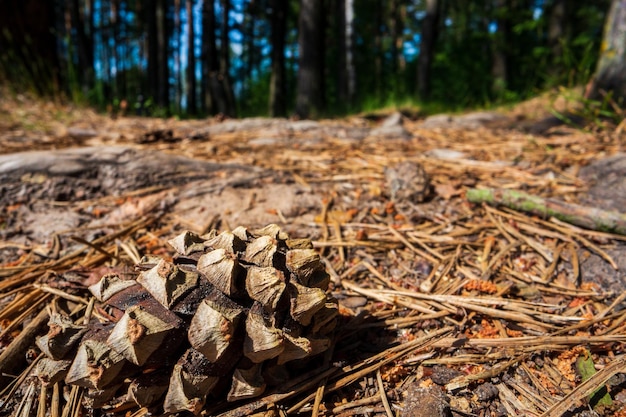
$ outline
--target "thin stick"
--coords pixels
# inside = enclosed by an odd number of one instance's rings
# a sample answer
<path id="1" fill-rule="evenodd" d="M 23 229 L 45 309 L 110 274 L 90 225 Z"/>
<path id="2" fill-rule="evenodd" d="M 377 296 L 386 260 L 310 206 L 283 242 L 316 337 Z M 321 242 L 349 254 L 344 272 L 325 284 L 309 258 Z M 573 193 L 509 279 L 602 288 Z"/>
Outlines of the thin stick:
<path id="1" fill-rule="evenodd" d="M 388 401 L 384 387 L 384 382 L 383 384 L 380 368 L 376 370 L 376 376 L 377 380 L 379 393 L 384 407 L 388 417 L 394 417 Z"/>

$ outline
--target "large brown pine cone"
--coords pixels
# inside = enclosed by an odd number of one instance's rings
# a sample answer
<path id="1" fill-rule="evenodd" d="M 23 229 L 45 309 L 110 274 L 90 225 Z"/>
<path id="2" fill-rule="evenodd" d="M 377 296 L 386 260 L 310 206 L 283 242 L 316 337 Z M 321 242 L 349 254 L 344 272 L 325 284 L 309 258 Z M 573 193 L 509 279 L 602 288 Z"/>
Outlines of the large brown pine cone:
<path id="1" fill-rule="evenodd" d="M 309 240 L 292 240 L 274 224 L 252 232 L 240 227 L 230 232 L 212 232 L 203 237 L 187 231 L 169 242 L 178 253 L 172 262 L 157 258 L 147 258 L 137 267 L 140 272 L 135 280 L 126 280 L 116 275 L 107 275 L 89 289 L 110 318 L 92 318 L 88 325 L 79 325 L 59 313 L 51 315 L 48 334 L 38 339 L 37 344 L 47 357 L 36 366 L 35 374 L 44 385 L 59 382 L 85 388 L 86 406 L 93 408 L 109 407 L 132 401 L 141 406 L 156 407 L 167 413 L 187 411 L 197 414 L 202 410 L 208 395 L 223 392 L 229 402 L 259 396 L 270 385 L 278 383 L 276 375 L 288 375 L 290 362 L 303 360 L 326 350 L 331 342 L 330 336 L 336 324 L 337 302 L 326 293 L 330 279 Z"/>

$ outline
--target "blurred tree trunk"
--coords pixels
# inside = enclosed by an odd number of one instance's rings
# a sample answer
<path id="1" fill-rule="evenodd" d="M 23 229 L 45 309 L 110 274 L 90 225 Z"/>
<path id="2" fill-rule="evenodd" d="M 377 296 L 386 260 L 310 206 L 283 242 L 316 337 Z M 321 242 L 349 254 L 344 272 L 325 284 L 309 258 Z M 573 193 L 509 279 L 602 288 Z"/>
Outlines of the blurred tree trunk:
<path id="1" fill-rule="evenodd" d="M 187 69 L 186 73 L 187 77 L 187 113 L 194 116 L 197 112 L 196 103 L 196 85 L 195 62 L 195 43 L 194 41 L 195 37 L 193 11 L 193 0 L 186 0 L 186 4 L 187 22 L 188 26 L 187 30 L 188 38 L 188 50 Z"/>
<path id="2" fill-rule="evenodd" d="M 596 100 L 602 99 L 605 94 L 612 93 L 612 98 L 623 105 L 626 100 L 626 0 L 612 0 L 612 2 L 606 19 L 600 56 L 595 74 L 587 87 L 586 94 L 587 98 Z"/>
<path id="3" fill-rule="evenodd" d="M 300 118 L 319 117 L 322 110 L 323 96 L 322 82 L 321 77 L 323 69 L 321 65 L 323 61 L 322 57 L 324 54 L 323 45 L 320 41 L 322 37 L 320 33 L 325 29 L 321 27 L 322 17 L 322 7 L 321 0 L 302 0 L 299 18 L 299 32 L 298 36 L 299 54 L 299 63 L 297 84 L 296 113 Z"/>
<path id="4" fill-rule="evenodd" d="M 422 28 L 419 54 L 417 67 L 418 95 L 423 100 L 429 99 L 431 84 L 431 70 L 433 61 L 435 44 L 438 36 L 439 28 L 440 0 L 426 0 L 426 12 L 422 22 Z"/>
<path id="5" fill-rule="evenodd" d="M 119 34 L 121 22 L 120 19 L 120 0 L 111 0 L 110 3 L 111 11 L 109 20 L 110 21 L 113 43 L 112 53 L 113 57 L 113 65 L 116 69 L 113 81 L 113 94 L 116 99 L 120 99 L 123 95 L 123 71 L 120 69 L 122 64 L 119 55 L 120 38 Z"/>
<path id="6" fill-rule="evenodd" d="M 13 84 L 12 88 L 33 88 L 40 94 L 51 94 L 60 90 L 60 60 L 57 54 L 57 45 L 53 30 L 55 26 L 55 2 L 51 1 L 42 2 L 35 0 L 5 0 L 0 3 L 0 65 L 0 81 L 4 76 Z"/>
<path id="7" fill-rule="evenodd" d="M 216 30 L 214 0 L 204 0 L 202 10 L 202 73 L 202 88 L 206 110 L 210 114 L 214 114 L 226 107 L 225 100 L 220 104 L 221 95 L 217 94 L 218 88 L 217 75 L 219 71 L 219 63 L 217 58 L 215 30 Z"/>
<path id="8" fill-rule="evenodd" d="M 354 37 L 354 0 L 345 0 L 345 50 L 347 85 L 347 94 L 348 104 L 353 104 L 356 92 L 356 74 L 354 64 L 354 49 L 353 51 L 354 43 L 353 41 Z"/>
<path id="9" fill-rule="evenodd" d="M 501 96 L 507 88 L 508 82 L 508 54 L 507 49 L 511 48 L 510 41 L 510 21 L 507 15 L 509 13 L 511 5 L 505 0 L 495 0 L 494 7 L 496 17 L 497 29 L 493 35 L 492 50 L 492 64 L 491 71 L 493 80 L 491 89 L 493 94 L 497 97 Z"/>
<path id="10" fill-rule="evenodd" d="M 236 105 L 230 75 L 230 41 L 229 37 L 230 29 L 229 24 L 230 0 L 221 0 L 222 12 L 222 27 L 221 38 L 220 61 L 221 82 L 223 86 L 227 105 L 225 115 L 232 117 L 236 117 Z"/>
<path id="11" fill-rule="evenodd" d="M 157 0 L 157 33 L 158 51 L 157 56 L 158 62 L 157 66 L 158 74 L 157 103 L 159 107 L 169 113 L 169 90 L 168 43 L 169 35 L 168 37 L 167 16 L 166 14 L 167 8 L 166 0 Z"/>
<path id="12" fill-rule="evenodd" d="M 173 74 L 175 75 L 174 80 L 174 99 L 175 103 L 174 108 L 177 113 L 181 112 L 182 91 L 181 70 L 182 72 L 181 55 L 181 21 L 180 17 L 181 9 L 181 0 L 174 0 L 174 14 L 173 37 L 175 40 L 175 46 L 173 52 Z M 201 106 L 203 111 L 206 111 L 206 103 L 204 98 L 204 94 L 201 95 Z M 204 82 L 202 86 L 204 89 Z"/>
<path id="13" fill-rule="evenodd" d="M 554 0 L 546 5 L 546 14 L 548 17 L 547 40 L 551 53 L 552 61 L 551 59 L 553 65 L 550 66 L 550 71 L 553 76 L 558 76 L 562 68 L 561 62 L 563 51 L 563 44 L 567 41 L 566 36 L 567 12 L 566 8 L 567 0 Z"/>
<path id="14" fill-rule="evenodd" d="M 94 85 L 94 66 L 93 43 L 93 39 L 88 31 L 91 28 L 86 28 L 85 20 L 90 21 L 89 15 L 82 12 L 79 0 L 71 0 L 71 22 L 73 30 L 75 34 L 75 44 L 78 60 L 78 68 L 76 68 L 76 73 L 81 87 L 82 93 L 86 95 Z"/>
<path id="15" fill-rule="evenodd" d="M 285 62 L 285 43 L 287 16 L 289 4 L 288 0 L 270 0 L 271 10 L 271 44 L 272 50 L 271 54 L 272 62 L 272 68 L 270 84 L 269 113 L 271 117 L 278 117 L 285 116 L 287 112 L 286 93 Z"/>
<path id="16" fill-rule="evenodd" d="M 377 99 L 383 100 L 383 87 L 384 83 L 383 72 L 383 58 L 384 52 L 382 46 L 382 40 L 383 32 L 382 34 L 383 18 L 383 0 L 376 1 L 375 27 L 374 40 L 374 55 L 375 71 L 374 75 L 375 79 L 375 89 Z"/>
<path id="17" fill-rule="evenodd" d="M 244 13 L 243 22 L 243 36 L 242 43 L 245 47 L 244 49 L 243 60 L 245 63 L 243 70 L 244 74 L 243 77 L 244 95 L 249 95 L 253 81 L 253 73 L 256 63 L 255 32 L 256 22 L 258 18 L 258 1 L 250 0 L 246 5 L 246 13 Z M 270 45 L 272 45 L 272 40 L 270 37 Z M 269 23 L 273 26 L 273 20 Z M 269 6 L 272 7 L 271 0 Z"/>
<path id="18" fill-rule="evenodd" d="M 395 76 L 403 69 L 402 57 L 403 59 L 403 34 L 404 28 L 403 13 L 402 11 L 405 6 L 402 0 L 390 0 L 389 22 L 391 46 L 391 69 L 395 80 Z"/>
<path id="19" fill-rule="evenodd" d="M 158 81 L 158 54 L 157 31 L 157 19 L 156 6 L 157 0 L 148 0 L 144 10 L 146 14 L 147 46 L 147 77 L 148 91 L 144 94 L 146 98 L 151 97 L 155 102 L 157 101 Z"/>

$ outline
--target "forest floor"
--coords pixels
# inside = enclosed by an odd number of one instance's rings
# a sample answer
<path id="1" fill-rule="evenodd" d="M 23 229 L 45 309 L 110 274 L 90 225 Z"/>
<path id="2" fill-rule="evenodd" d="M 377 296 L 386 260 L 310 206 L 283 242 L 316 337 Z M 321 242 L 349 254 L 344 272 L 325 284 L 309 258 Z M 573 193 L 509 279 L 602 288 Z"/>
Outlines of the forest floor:
<path id="1" fill-rule="evenodd" d="M 529 194 L 598 209 L 623 211 L 626 206 L 626 137 L 621 126 L 569 127 L 550 117 L 551 101 L 543 97 L 500 111 L 412 118 L 395 113 L 361 115 L 335 120 L 309 121 L 258 118 L 239 120 L 182 120 L 103 115 L 65 105 L 39 102 L 20 97 L 0 101 L 0 414 L 26 415 L 37 407 L 32 399 L 54 400 L 53 390 L 35 384 L 28 375 L 39 354 L 33 337 L 47 332 L 45 326 L 20 339 L 37 311 L 64 298 L 79 304 L 88 293 L 84 289 L 112 268 L 134 264 L 137 257 L 148 254 L 171 258 L 173 250 L 166 242 L 187 229 L 198 234 L 244 226 L 252 230 L 275 222 L 293 238 L 311 238 L 331 277 L 330 291 L 339 302 L 340 322 L 331 357 L 310 374 L 309 385 L 269 386 L 260 399 L 227 403 L 218 394 L 205 405 L 204 415 L 244 415 L 431 416 L 596 416 L 626 416 L 626 236 L 580 228 L 569 223 L 506 208 L 468 203 L 466 192 L 473 188 L 520 190 Z M 159 409 L 139 408 L 116 396 L 105 408 L 106 413 L 140 416 Z M 27 350 L 8 364 L 6 356 L 19 342 Z M 48 407 L 68 408 L 68 397 Z M 555 103 L 563 111 L 569 102 Z"/>

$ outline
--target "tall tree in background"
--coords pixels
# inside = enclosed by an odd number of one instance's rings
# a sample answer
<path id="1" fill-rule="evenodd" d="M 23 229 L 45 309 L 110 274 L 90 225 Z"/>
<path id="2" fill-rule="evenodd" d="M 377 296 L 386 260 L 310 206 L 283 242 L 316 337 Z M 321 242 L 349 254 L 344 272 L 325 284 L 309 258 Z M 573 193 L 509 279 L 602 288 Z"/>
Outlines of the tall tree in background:
<path id="1" fill-rule="evenodd" d="M 287 113 L 287 108 L 285 62 L 285 41 L 287 22 L 287 15 L 289 4 L 288 0 L 270 0 L 271 12 L 271 60 L 272 64 L 271 71 L 269 102 L 269 113 L 271 117 L 285 116 Z"/>
<path id="2" fill-rule="evenodd" d="M 230 40 L 229 36 L 230 30 L 229 20 L 230 12 L 230 0 L 221 0 L 222 16 L 221 46 L 220 49 L 220 72 L 221 82 L 223 87 L 227 105 L 224 114 L 230 117 L 236 117 L 236 104 L 230 74 Z"/>
<path id="3" fill-rule="evenodd" d="M 493 78 L 492 87 L 492 91 L 496 97 L 501 95 L 507 89 L 508 81 L 508 72 L 509 60 L 508 56 L 510 47 L 511 35 L 510 37 L 511 23 L 508 14 L 512 11 L 508 8 L 510 2 L 506 0 L 495 0 L 493 4 L 496 18 L 496 29 L 493 35 L 492 48 L 492 62 L 491 73 Z"/>
<path id="4" fill-rule="evenodd" d="M 197 112 L 196 101 L 196 85 L 195 62 L 195 41 L 194 43 L 195 36 L 193 10 L 193 0 L 186 0 L 187 23 L 188 27 L 187 29 L 188 33 L 188 52 L 187 69 L 186 73 L 187 77 L 187 113 L 194 116 Z"/>
<path id="5" fill-rule="evenodd" d="M 81 7 L 79 0 L 71 0 L 71 21 L 75 37 L 75 46 L 78 58 L 78 68 L 77 75 L 84 95 L 94 86 L 94 63 L 93 40 L 91 35 L 93 28 L 92 20 L 93 12 L 93 1 L 90 1 L 84 13 Z"/>
<path id="6" fill-rule="evenodd" d="M 604 93 L 613 93 L 613 98 L 623 103 L 626 99 L 626 0 L 612 0 L 611 6 L 608 14 L 606 20 L 600 57 L 596 71 L 590 83 L 586 92 L 587 97 L 593 99 L 601 99 Z"/>
<path id="7" fill-rule="evenodd" d="M 181 112 L 182 89 L 182 83 L 180 74 L 182 65 L 181 62 L 181 36 L 182 36 L 180 15 L 181 13 L 181 0 L 174 0 L 174 16 L 173 37 L 175 40 L 173 52 L 173 58 L 174 86 L 174 92 L 175 108 L 178 114 Z M 206 111 L 202 98 L 202 109 Z"/>
<path id="8" fill-rule="evenodd" d="M 54 35 L 55 19 L 61 14 L 56 11 L 54 2 L 50 1 L 41 2 L 37 0 L 5 0 L 0 3 L 0 80 L 5 77 L 11 86 L 29 85 L 40 94 L 52 94 L 61 90 L 61 67 L 59 58 L 57 54 L 57 40 Z"/>
<path id="9" fill-rule="evenodd" d="M 299 32 L 298 36 L 299 54 L 299 64 L 297 80 L 296 113 L 300 118 L 318 117 L 322 111 L 323 95 L 322 83 L 323 63 L 322 55 L 324 54 L 321 34 L 325 29 L 321 27 L 322 15 L 322 5 L 320 0 L 302 0 L 299 18 Z"/>
<path id="10" fill-rule="evenodd" d="M 223 112 L 226 106 L 224 99 L 220 105 L 222 96 L 218 94 L 219 90 L 219 86 L 217 78 L 219 71 L 219 63 L 217 55 L 216 40 L 215 6 L 213 0 L 204 0 L 202 7 L 202 52 L 201 56 L 202 72 L 202 92 L 204 107 L 209 114 L 214 114 L 218 112 Z"/>
<path id="11" fill-rule="evenodd" d="M 417 66 L 418 95 L 423 101 L 429 98 L 431 87 L 431 70 L 433 61 L 435 44 L 438 36 L 439 28 L 440 0 L 426 0 L 426 8 L 424 17 L 422 21 L 422 26 L 420 48 Z"/>
<path id="12" fill-rule="evenodd" d="M 336 24 L 336 41 L 338 49 L 336 79 L 337 87 L 336 87 L 338 99 L 340 104 L 339 108 L 344 110 L 350 108 L 353 104 L 356 84 L 354 67 L 353 48 L 354 7 L 353 0 L 337 0 L 335 5 Z"/>

